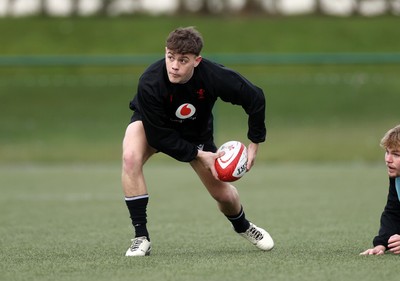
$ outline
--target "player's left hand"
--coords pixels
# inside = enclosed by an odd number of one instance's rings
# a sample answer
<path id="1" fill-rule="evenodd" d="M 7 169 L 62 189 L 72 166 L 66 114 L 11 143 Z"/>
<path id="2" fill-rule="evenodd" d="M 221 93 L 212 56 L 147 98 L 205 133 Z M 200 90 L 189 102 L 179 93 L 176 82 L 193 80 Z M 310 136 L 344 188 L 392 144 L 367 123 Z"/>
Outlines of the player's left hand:
<path id="1" fill-rule="evenodd" d="M 255 162 L 255 160 L 257 153 L 259 144 L 251 142 L 248 146 L 247 151 L 248 155 L 247 166 L 247 171 L 249 171 L 253 166 Z"/>
<path id="2" fill-rule="evenodd" d="M 396 234 L 390 237 L 388 241 L 388 250 L 394 254 L 400 254 L 400 235 Z"/>

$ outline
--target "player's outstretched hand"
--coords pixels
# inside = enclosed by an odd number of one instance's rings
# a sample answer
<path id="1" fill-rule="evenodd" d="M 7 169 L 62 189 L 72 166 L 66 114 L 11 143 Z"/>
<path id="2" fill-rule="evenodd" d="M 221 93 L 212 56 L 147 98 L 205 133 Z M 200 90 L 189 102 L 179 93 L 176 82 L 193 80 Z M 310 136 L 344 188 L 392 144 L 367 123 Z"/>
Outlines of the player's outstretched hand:
<path id="1" fill-rule="evenodd" d="M 385 252 L 386 248 L 384 246 L 380 245 L 377 246 L 373 248 L 368 249 L 361 253 L 359 254 L 361 255 L 365 255 L 363 256 L 370 255 L 383 255 Z"/>
<path id="2" fill-rule="evenodd" d="M 389 251 L 393 253 L 394 254 L 400 254 L 400 235 L 396 234 L 390 237 L 388 241 L 388 245 Z"/>

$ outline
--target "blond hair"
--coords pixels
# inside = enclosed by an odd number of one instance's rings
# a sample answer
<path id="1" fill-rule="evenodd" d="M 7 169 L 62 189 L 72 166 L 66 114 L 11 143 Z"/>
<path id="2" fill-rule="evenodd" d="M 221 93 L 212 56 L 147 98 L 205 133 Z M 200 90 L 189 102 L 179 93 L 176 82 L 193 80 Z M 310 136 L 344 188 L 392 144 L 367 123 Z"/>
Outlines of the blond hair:
<path id="1" fill-rule="evenodd" d="M 380 145 L 382 148 L 386 149 L 390 148 L 391 149 L 400 148 L 400 125 L 398 125 L 388 131 L 386 133 L 381 140 Z"/>

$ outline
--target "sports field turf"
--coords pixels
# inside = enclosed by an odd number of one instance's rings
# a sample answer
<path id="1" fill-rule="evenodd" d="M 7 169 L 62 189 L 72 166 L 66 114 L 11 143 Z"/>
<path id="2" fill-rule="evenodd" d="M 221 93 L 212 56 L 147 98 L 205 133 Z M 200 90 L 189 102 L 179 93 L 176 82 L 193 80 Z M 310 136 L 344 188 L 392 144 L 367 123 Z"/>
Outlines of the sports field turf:
<path id="1" fill-rule="evenodd" d="M 248 217 L 256 223 L 267 228 L 275 240 L 276 246 L 271 252 L 261 252 L 233 232 L 229 223 L 217 210 L 216 206 L 187 165 L 159 165 L 154 163 L 146 168 L 151 194 L 149 209 L 149 228 L 153 245 L 152 256 L 143 258 L 127 258 L 123 256 L 130 243 L 131 233 L 130 221 L 119 186 L 119 165 L 104 165 L 6 166 L 0 168 L 0 183 L 2 190 L 0 201 L 1 224 L 0 233 L 0 280 L 61 280 L 169 280 L 173 281 L 188 280 L 308 280 L 397 280 L 398 257 L 390 254 L 379 257 L 362 257 L 357 254 L 371 245 L 371 240 L 378 230 L 379 216 L 385 201 L 387 182 L 384 165 L 305 165 L 301 164 L 260 165 L 236 183 L 242 198 Z"/>
<path id="2" fill-rule="evenodd" d="M 394 62 L 378 63 L 237 65 L 228 60 L 220 62 L 238 70 L 266 91 L 268 140 L 261 146 L 255 168 L 237 183 L 248 218 L 269 230 L 277 245 L 272 252 L 261 252 L 236 235 L 188 166 L 159 154 L 145 167 L 150 191 L 149 228 L 154 248 L 150 257 L 133 259 L 123 257 L 132 237 L 132 231 L 120 184 L 120 164 L 121 142 L 130 114 L 128 103 L 135 93 L 137 79 L 147 65 L 103 66 L 14 66 L 0 66 L 0 281 L 133 280 L 209 281 L 233 280 L 333 280 L 397 280 L 398 256 L 360 257 L 358 253 L 369 247 L 378 230 L 380 214 L 385 203 L 388 185 L 379 138 L 391 127 L 399 123 L 400 85 L 400 64 Z M 47 18 L 7 19 L 0 20 L 1 55 L 82 55 L 161 54 L 166 33 L 176 26 L 195 25 L 203 32 L 206 41 L 205 56 L 225 53 L 238 55 L 257 53 L 272 54 L 359 53 L 376 54 L 397 53 L 400 48 L 398 32 L 399 17 L 359 18 L 302 17 L 286 18 L 200 18 L 194 17 L 168 18 L 125 17 L 112 19 L 51 19 Z M 246 140 L 246 120 L 241 109 L 220 103 L 215 108 L 217 145 L 231 139 Z"/>
<path id="3" fill-rule="evenodd" d="M 357 17 L 346 19 L 323 17 L 277 18 L 228 18 L 224 19 L 195 17 L 169 18 L 135 18 L 53 19 L 44 18 L 8 19 L 0 20 L 0 31 L 7 39 L 0 44 L 0 54 L 15 57 L 22 55 L 112 55 L 116 56 L 130 54 L 136 55 L 151 54 L 161 57 L 166 34 L 174 27 L 184 25 L 196 25 L 203 32 L 205 40 L 205 57 L 226 53 L 238 58 L 254 53 L 273 54 L 333 54 L 337 53 L 358 54 L 396 54 L 400 48 L 398 32 L 399 17 L 361 18 Z M 237 65 L 228 59 L 220 59 L 220 62 L 239 71 L 264 90 L 267 98 L 267 111 L 268 141 L 265 149 L 260 150 L 259 161 L 296 161 L 381 161 L 381 152 L 377 147 L 379 139 L 386 130 L 398 123 L 398 105 L 400 101 L 400 63 L 326 63 L 321 63 L 248 65 Z M 0 67 L 0 159 L 0 163 L 43 162 L 119 162 L 121 141 L 130 113 L 128 103 L 135 93 L 139 76 L 148 64 L 113 66 L 102 65 L 6 66 Z M 219 102 L 215 108 L 216 122 L 216 138 L 218 145 L 230 139 L 246 140 L 246 119 L 242 110 Z M 19 36 L 26 30 L 30 31 L 27 36 Z"/>

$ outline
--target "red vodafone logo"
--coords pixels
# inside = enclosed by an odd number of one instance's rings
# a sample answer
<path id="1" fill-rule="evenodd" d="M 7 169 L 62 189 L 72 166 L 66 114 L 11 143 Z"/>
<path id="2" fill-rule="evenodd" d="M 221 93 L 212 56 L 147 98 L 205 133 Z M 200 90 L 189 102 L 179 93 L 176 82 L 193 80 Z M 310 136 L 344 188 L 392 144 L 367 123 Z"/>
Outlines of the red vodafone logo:
<path id="1" fill-rule="evenodd" d="M 181 119 L 186 119 L 192 116 L 193 116 L 196 111 L 195 107 L 192 104 L 186 103 L 178 107 L 178 108 L 176 111 L 176 116 Z"/>

